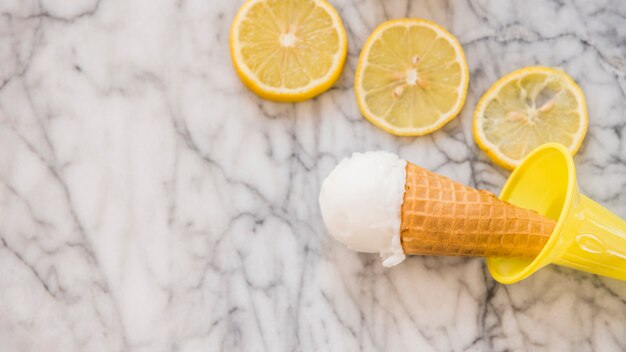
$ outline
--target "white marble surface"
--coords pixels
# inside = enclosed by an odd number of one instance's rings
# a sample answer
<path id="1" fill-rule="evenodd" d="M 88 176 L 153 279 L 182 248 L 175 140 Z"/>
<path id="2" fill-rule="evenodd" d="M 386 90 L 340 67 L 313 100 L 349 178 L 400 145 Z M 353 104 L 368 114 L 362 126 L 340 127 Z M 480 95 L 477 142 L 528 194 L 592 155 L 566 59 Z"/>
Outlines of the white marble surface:
<path id="1" fill-rule="evenodd" d="M 515 286 L 498 285 L 489 277 L 482 259 L 412 258 L 390 271 L 383 269 L 377 256 L 352 253 L 326 236 L 316 201 L 321 181 L 340 158 L 354 151 L 384 149 L 468 184 L 497 192 L 508 173 L 493 166 L 472 142 L 470 120 L 477 98 L 501 75 L 519 67 L 537 64 L 561 66 L 579 82 L 588 98 L 591 123 L 588 137 L 577 159 L 581 190 L 626 218 L 626 5 L 625 1 L 387 0 L 331 0 L 342 15 L 349 37 L 349 56 L 343 76 L 333 89 L 314 100 L 297 104 L 278 104 L 260 100 L 243 87 L 232 69 L 228 49 L 228 29 L 241 0 L 117 0 L 2 0 L 0 10 L 0 351 L 356 351 L 452 351 L 477 350 L 626 351 L 626 283 L 551 266 Z M 472 75 L 467 103 L 460 117 L 435 134 L 421 138 L 394 138 L 361 119 L 351 89 L 357 55 L 369 32 L 383 20 L 408 16 L 432 19 L 452 30 L 464 46 Z"/>

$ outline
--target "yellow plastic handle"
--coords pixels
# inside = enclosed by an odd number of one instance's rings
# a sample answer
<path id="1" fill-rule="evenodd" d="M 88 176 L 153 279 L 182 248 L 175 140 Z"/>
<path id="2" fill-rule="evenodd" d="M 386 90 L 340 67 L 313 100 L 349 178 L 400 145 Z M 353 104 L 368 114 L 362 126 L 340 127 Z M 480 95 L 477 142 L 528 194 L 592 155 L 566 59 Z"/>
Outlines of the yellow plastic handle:
<path id="1" fill-rule="evenodd" d="M 575 214 L 572 221 L 578 221 L 576 232 L 569 234 L 572 238 L 571 244 L 564 254 L 554 262 L 557 264 L 617 279 L 626 280 L 626 222 L 586 196 L 580 195 L 580 201 L 573 210 Z"/>

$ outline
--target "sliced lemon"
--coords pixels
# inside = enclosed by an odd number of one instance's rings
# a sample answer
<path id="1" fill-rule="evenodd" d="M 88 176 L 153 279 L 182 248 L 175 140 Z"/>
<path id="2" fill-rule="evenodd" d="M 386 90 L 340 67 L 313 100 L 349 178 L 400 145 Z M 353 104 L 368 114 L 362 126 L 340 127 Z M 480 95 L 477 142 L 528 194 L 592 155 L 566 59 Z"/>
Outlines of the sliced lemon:
<path id="1" fill-rule="evenodd" d="M 573 79 L 560 69 L 538 66 L 525 68 L 512 72 L 499 80 L 481 97 L 474 114 L 473 125 L 474 137 L 478 145 L 496 164 L 511 170 L 533 149 L 545 143 L 556 142 L 563 144 L 575 155 L 584 140 L 588 126 L 588 118 L 585 97 L 583 92 Z"/>
<path id="2" fill-rule="evenodd" d="M 435 23 L 421 19 L 399 19 L 386 22 L 377 27 L 367 40 L 361 52 L 355 75 L 355 92 L 358 105 L 363 116 L 373 124 L 390 133 L 403 136 L 418 136 L 433 132 L 458 115 L 465 101 L 469 80 L 469 72 L 464 52 L 457 39 L 449 32 Z"/>
<path id="3" fill-rule="evenodd" d="M 264 98 L 279 101 L 302 101 L 313 97 L 330 88 L 340 75 L 345 61 L 347 50 L 347 37 L 341 20 L 335 9 L 326 0 L 249 0 L 239 10 L 232 25 L 230 37 L 230 47 L 232 59 L 236 70 L 243 83 L 256 94 Z"/>

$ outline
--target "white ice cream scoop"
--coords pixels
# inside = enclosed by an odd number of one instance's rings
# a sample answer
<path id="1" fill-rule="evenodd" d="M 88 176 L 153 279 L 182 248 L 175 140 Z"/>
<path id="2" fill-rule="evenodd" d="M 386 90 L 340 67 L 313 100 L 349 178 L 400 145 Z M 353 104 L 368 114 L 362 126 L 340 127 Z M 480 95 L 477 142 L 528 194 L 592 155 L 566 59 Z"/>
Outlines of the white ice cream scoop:
<path id="1" fill-rule="evenodd" d="M 330 234 L 349 248 L 360 252 L 379 253 L 385 267 L 390 267 L 402 262 L 405 258 L 400 239 L 401 214 L 406 178 L 406 161 L 391 153 L 376 151 L 377 152 L 355 153 L 350 157 L 343 159 L 323 182 L 319 199 L 322 217 Z"/>

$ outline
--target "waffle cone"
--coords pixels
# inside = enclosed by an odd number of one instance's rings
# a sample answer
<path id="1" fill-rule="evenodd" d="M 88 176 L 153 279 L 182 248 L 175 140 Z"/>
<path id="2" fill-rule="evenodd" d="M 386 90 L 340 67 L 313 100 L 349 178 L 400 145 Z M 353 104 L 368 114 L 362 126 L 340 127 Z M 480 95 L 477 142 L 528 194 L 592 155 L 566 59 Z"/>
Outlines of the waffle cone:
<path id="1" fill-rule="evenodd" d="M 504 257 L 535 257 L 547 242 L 555 225 L 555 221 L 530 210 L 517 207 L 499 199 L 489 192 L 468 187 L 407 162 L 405 191 L 401 214 L 401 243 L 405 254 L 422 255 Z"/>

